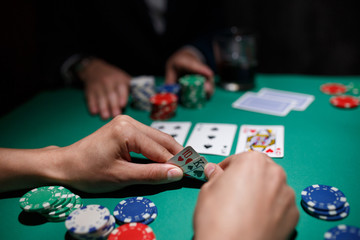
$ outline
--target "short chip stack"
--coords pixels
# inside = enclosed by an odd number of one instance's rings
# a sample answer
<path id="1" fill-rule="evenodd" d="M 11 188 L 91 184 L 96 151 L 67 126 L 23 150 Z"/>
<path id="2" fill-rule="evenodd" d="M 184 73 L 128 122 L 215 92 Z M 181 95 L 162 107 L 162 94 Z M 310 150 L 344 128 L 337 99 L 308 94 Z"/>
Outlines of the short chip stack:
<path id="1" fill-rule="evenodd" d="M 324 235 L 324 239 L 327 240 L 360 240 L 360 228 L 353 226 L 351 226 L 342 224 L 328 230 Z"/>
<path id="2" fill-rule="evenodd" d="M 35 212 L 40 214 L 47 218 L 48 221 L 56 222 L 57 221 L 63 221 L 75 210 L 82 206 L 82 200 L 79 196 L 74 194 L 69 190 L 61 186 L 44 186 L 37 188 L 33 189 L 22 196 L 19 201 L 20 206 L 24 211 L 33 213 Z"/>
<path id="3" fill-rule="evenodd" d="M 126 223 L 131 223 L 136 222 L 141 223 L 147 225 L 153 222 L 158 215 L 158 211 L 156 205 L 150 200 L 146 198 L 142 197 L 131 197 L 133 198 L 128 198 L 119 202 L 114 209 L 113 214 L 120 225 Z"/>
<path id="4" fill-rule="evenodd" d="M 84 239 L 106 239 L 115 228 L 115 221 L 114 217 L 110 213 L 110 212 L 107 208 L 100 205 L 87 205 L 76 210 L 72 212 L 66 220 L 65 225 L 69 233 L 73 238 L 81 240 Z"/>
<path id="5" fill-rule="evenodd" d="M 151 97 L 150 101 L 152 106 L 150 117 L 154 120 L 164 120 L 169 119 L 174 116 L 177 108 L 177 99 L 178 99 L 176 95 L 171 93 L 159 93 Z"/>
<path id="6" fill-rule="evenodd" d="M 360 104 L 360 98 L 356 96 L 348 95 L 342 95 L 346 93 L 351 93 L 355 95 L 359 95 L 360 84 L 358 84 L 350 83 L 347 87 L 343 84 L 337 83 L 325 83 L 320 86 L 320 90 L 324 93 L 330 95 L 337 95 L 330 98 L 330 103 L 335 107 L 348 109 L 358 107 Z"/>
<path id="7" fill-rule="evenodd" d="M 144 224 L 140 223 L 128 223 L 130 224 L 125 224 L 117 228 L 109 235 L 108 240 L 155 240 L 156 238 L 154 233 L 150 227 Z"/>
<path id="8" fill-rule="evenodd" d="M 301 204 L 304 210 L 310 215 L 316 218 L 329 221 L 334 221 L 343 219 L 347 217 L 349 213 L 350 208 L 346 198 L 344 194 L 337 188 L 325 185 L 311 185 L 303 190 L 301 194 L 302 199 Z"/>
<path id="9" fill-rule="evenodd" d="M 166 84 L 162 85 L 156 87 L 156 92 L 159 93 L 172 93 L 176 95 L 177 96 L 179 96 L 180 92 L 180 85 L 178 84 Z"/>
<path id="10" fill-rule="evenodd" d="M 191 108 L 201 108 L 205 106 L 206 100 L 206 95 L 204 87 L 205 82 L 205 78 L 203 76 L 199 75 L 185 75 L 179 79 L 179 81 L 181 88 L 181 103 L 184 107 Z"/>
<path id="11" fill-rule="evenodd" d="M 155 82 L 154 77 L 148 76 L 140 76 L 132 79 L 130 83 L 132 100 L 132 106 L 137 109 L 146 111 L 150 111 L 151 110 L 151 106 L 150 99 L 154 94 L 155 96 Z"/>

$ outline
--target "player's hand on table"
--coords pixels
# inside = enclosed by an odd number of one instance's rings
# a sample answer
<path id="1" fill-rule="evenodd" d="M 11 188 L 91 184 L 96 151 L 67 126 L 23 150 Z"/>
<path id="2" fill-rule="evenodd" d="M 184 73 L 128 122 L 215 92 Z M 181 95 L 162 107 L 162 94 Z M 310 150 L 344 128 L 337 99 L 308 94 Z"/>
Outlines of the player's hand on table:
<path id="1" fill-rule="evenodd" d="M 166 69 L 165 84 L 172 84 L 176 83 L 178 78 L 185 74 L 198 74 L 203 75 L 206 79 L 205 86 L 205 90 L 209 97 L 214 93 L 214 75 L 212 70 L 205 64 L 201 60 L 198 55 L 189 48 L 182 48 L 173 54 L 167 61 L 166 65 Z"/>
<path id="2" fill-rule="evenodd" d="M 296 207 L 294 191 L 287 185 L 285 173 L 281 167 L 273 162 L 267 155 L 256 152 L 249 152 L 230 156 L 218 165 L 211 163 L 207 164 L 205 168 L 205 173 L 209 180 L 201 189 L 195 211 L 194 220 L 195 240 L 225 239 L 229 240 L 242 238 L 255 240 L 259 239 L 286 239 L 291 233 L 295 227 L 299 217 L 299 213 Z"/>
<path id="3" fill-rule="evenodd" d="M 78 73 L 79 77 L 85 84 L 85 92 L 87 100 L 88 108 L 91 114 L 100 114 L 101 118 L 105 120 L 111 117 L 114 117 L 122 113 L 122 109 L 126 106 L 128 99 L 131 76 L 122 70 L 100 59 L 92 59 L 84 69 Z"/>

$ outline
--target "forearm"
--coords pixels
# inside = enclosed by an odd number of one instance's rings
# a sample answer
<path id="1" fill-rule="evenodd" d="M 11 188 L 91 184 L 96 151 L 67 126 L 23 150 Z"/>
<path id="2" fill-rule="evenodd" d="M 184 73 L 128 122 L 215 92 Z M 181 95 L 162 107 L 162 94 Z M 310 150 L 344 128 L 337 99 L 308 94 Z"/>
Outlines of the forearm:
<path id="1" fill-rule="evenodd" d="M 4 192 L 14 190 L 34 187 L 47 184 L 58 184 L 63 180 L 61 163 L 64 157 L 64 152 L 62 148 L 56 147 L 46 147 L 48 148 L 34 149 L 14 149 L 0 148 L 0 192 Z"/>

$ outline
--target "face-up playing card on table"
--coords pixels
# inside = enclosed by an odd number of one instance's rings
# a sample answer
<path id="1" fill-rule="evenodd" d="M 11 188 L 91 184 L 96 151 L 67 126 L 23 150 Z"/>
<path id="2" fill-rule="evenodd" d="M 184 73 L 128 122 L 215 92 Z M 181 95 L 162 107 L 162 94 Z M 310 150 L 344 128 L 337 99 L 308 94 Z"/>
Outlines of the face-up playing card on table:
<path id="1" fill-rule="evenodd" d="M 266 153 L 270 157 L 276 158 L 280 158 L 284 156 L 284 126 L 278 125 L 242 125 L 239 132 L 239 137 L 236 150 L 236 153 L 251 151 L 256 151 Z"/>
<path id="2" fill-rule="evenodd" d="M 199 156 L 201 157 L 195 159 L 187 164 L 181 167 L 183 169 L 184 173 L 184 175 L 190 177 L 204 181 L 206 181 L 206 177 L 204 171 L 205 165 L 208 163 L 206 159 L 202 156 Z"/>
<path id="3" fill-rule="evenodd" d="M 235 135 L 236 133 L 237 125 L 233 124 L 226 124 L 204 123 L 197 123 L 188 140 L 187 145 L 192 146 L 198 153 L 218 155 L 224 156 L 228 156 L 230 153 Z"/>
<path id="4" fill-rule="evenodd" d="M 180 145 L 184 145 L 185 140 L 189 131 L 191 126 L 191 122 L 169 122 L 159 121 L 155 121 L 151 124 L 151 128 L 152 127 L 168 134 L 172 136 Z"/>
<path id="5" fill-rule="evenodd" d="M 195 159 L 199 158 L 201 156 L 190 146 L 188 146 L 185 148 L 169 160 L 168 161 L 168 162 L 180 167 L 181 167 L 191 162 Z"/>

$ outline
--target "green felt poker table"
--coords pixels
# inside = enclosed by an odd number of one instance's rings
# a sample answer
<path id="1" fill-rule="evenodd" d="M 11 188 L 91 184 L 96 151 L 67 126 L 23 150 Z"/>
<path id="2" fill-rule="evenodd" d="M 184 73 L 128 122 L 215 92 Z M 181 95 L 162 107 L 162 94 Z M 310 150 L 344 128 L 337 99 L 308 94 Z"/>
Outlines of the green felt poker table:
<path id="1" fill-rule="evenodd" d="M 238 128 L 230 154 L 234 154 L 238 137 L 238 130 L 242 124 L 267 125 L 285 125 L 285 154 L 283 158 L 273 159 L 286 170 L 289 185 L 295 190 L 297 203 L 300 213 L 296 240 L 321 239 L 327 230 L 339 224 L 360 226 L 360 159 L 359 155 L 360 137 L 360 107 L 353 109 L 342 109 L 332 106 L 329 102 L 330 96 L 320 92 L 320 85 L 329 82 L 347 83 L 360 81 L 360 76 L 336 77 L 292 75 L 264 75 L 258 74 L 256 78 L 255 92 L 264 87 L 310 94 L 315 96 L 314 102 L 304 111 L 291 111 L 286 117 L 280 117 L 235 109 L 231 107 L 231 103 L 241 96 L 244 92 L 228 92 L 218 87 L 214 95 L 204 108 L 196 110 L 178 107 L 176 116 L 168 121 L 191 121 L 192 125 L 188 137 L 197 122 L 215 123 L 227 123 L 236 124 Z M 88 113 L 83 91 L 79 89 L 68 89 L 42 92 L 24 104 L 0 119 L 0 146 L 11 148 L 39 148 L 51 145 L 66 146 L 90 134 L 105 124 L 98 116 L 92 116 Z M 117 203 L 122 199 L 133 196 L 144 196 L 152 200 L 158 208 L 158 216 L 154 222 L 150 224 L 158 240 L 176 240 L 193 239 L 192 219 L 201 183 L 195 180 L 185 179 L 180 182 L 154 186 L 133 186 L 116 192 L 103 194 L 88 194 L 72 190 L 83 198 L 84 204 L 100 204 L 107 207 L 112 211 Z M 66 239 L 66 230 L 63 222 L 45 222 L 33 217 L 29 217 L 19 208 L 19 199 L 26 190 L 0 194 L 0 239 Z M 317 219 L 308 215 L 300 206 L 301 192 L 304 188 L 313 184 L 323 184 L 337 187 L 344 192 L 350 205 L 350 215 L 343 220 L 331 222 Z M 148 113 L 127 107 L 126 114 L 149 126 L 152 122 Z M 208 161 L 218 163 L 225 158 L 221 156 L 204 155 Z"/>

